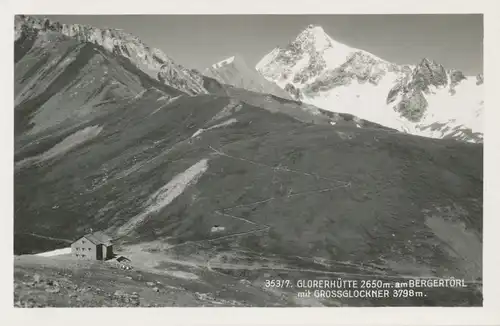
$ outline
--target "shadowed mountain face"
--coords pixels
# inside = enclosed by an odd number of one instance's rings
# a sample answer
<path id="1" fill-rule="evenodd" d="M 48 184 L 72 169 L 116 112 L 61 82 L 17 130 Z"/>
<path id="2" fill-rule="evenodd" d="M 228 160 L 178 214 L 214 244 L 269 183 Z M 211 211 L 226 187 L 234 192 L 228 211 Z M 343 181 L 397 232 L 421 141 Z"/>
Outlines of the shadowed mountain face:
<path id="1" fill-rule="evenodd" d="M 130 63 L 126 58 L 111 55 L 102 48 L 90 43 L 83 43 L 55 32 L 35 33 L 27 38 L 20 38 L 15 44 L 16 61 L 15 88 L 15 94 L 16 134 L 25 135 L 32 135 L 40 133 L 52 128 L 60 128 L 84 121 L 87 115 L 98 114 L 105 114 L 107 110 L 105 104 L 112 107 L 120 99 L 140 97 L 141 93 L 146 89 L 155 88 L 159 94 L 168 97 L 179 95 L 184 93 L 150 78 L 143 72 Z"/>
<path id="2" fill-rule="evenodd" d="M 218 274 L 259 285 L 265 272 L 267 278 L 311 279 L 324 278 L 395 280 L 404 277 L 452 277 L 465 279 L 469 287 L 428 290 L 427 297 L 400 299 L 317 299 L 312 305 L 482 305 L 482 298 L 478 286 L 482 277 L 482 145 L 412 136 L 348 115 L 325 111 L 294 101 L 222 85 L 215 80 L 204 79 L 205 87 L 216 93 L 190 96 L 149 77 L 122 56 L 104 51 L 99 45 L 80 42 L 56 32 L 45 32 L 41 34 L 27 34 L 16 41 L 15 48 L 15 254 L 35 253 L 65 246 L 64 241 L 75 239 L 90 228 L 108 231 L 126 251 L 141 247 L 141 258 L 154 254 L 154 270 L 160 274 L 165 262 L 174 260 L 196 265 L 196 273 L 213 273 L 214 285 Z M 276 289 L 277 293 L 296 298 L 297 289 Z"/>

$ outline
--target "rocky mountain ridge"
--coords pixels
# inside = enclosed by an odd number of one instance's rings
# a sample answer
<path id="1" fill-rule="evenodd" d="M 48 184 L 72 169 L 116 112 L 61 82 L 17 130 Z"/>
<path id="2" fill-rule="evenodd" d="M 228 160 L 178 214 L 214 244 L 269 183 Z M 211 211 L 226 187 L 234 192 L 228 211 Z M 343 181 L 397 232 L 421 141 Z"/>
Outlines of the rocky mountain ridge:
<path id="1" fill-rule="evenodd" d="M 56 32 L 79 41 L 93 43 L 103 47 L 107 51 L 117 54 L 129 59 L 136 67 L 142 70 L 151 77 L 191 95 L 209 93 L 203 86 L 203 77 L 197 72 L 177 64 L 159 49 L 152 48 L 145 44 L 138 38 L 122 30 L 106 28 L 102 29 L 91 26 L 76 24 L 63 24 L 44 18 L 40 18 L 32 16 L 18 15 L 15 18 L 15 40 L 31 38 L 38 34 L 44 34 Z"/>

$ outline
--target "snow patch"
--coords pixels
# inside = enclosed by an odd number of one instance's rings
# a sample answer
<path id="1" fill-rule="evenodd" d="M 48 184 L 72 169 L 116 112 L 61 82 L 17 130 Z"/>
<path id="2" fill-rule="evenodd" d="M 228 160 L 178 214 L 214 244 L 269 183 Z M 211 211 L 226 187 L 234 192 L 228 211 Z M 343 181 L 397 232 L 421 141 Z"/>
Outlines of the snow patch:
<path id="1" fill-rule="evenodd" d="M 190 137 L 193 138 L 194 138 L 198 136 L 206 130 L 202 128 L 200 129 L 199 129 Z"/>
<path id="2" fill-rule="evenodd" d="M 163 108 L 168 105 L 172 103 L 181 97 L 183 95 L 181 95 L 174 97 L 170 98 L 167 96 L 163 96 L 156 101 L 164 100 L 166 99 L 167 101 L 161 106 L 150 114 L 150 116 L 158 112 Z"/>
<path id="3" fill-rule="evenodd" d="M 71 254 L 71 247 L 67 247 L 67 248 L 58 249 L 50 251 L 37 254 L 36 255 L 38 256 L 49 257 L 61 255 L 67 254 Z"/>
<path id="4" fill-rule="evenodd" d="M 212 126 L 209 128 L 207 129 L 209 130 L 226 126 L 233 124 L 237 122 L 237 119 L 233 118 L 231 118 L 219 124 Z"/>
<path id="5" fill-rule="evenodd" d="M 206 131 L 230 125 L 236 123 L 237 121 L 236 119 L 232 118 L 216 125 L 210 127 L 206 129 L 203 129 L 203 128 L 196 131 L 191 137 L 192 138 L 194 138 L 198 136 L 202 133 Z"/>
<path id="6" fill-rule="evenodd" d="M 170 96 L 166 95 L 160 97 L 157 99 L 157 103 L 159 101 L 166 100 L 170 99 Z"/>
<path id="7" fill-rule="evenodd" d="M 218 113 L 210 120 L 212 121 L 219 120 L 231 115 L 232 114 L 237 112 L 241 110 L 242 106 L 242 105 L 238 100 L 232 99 L 231 99 L 229 104 L 227 105 Z"/>

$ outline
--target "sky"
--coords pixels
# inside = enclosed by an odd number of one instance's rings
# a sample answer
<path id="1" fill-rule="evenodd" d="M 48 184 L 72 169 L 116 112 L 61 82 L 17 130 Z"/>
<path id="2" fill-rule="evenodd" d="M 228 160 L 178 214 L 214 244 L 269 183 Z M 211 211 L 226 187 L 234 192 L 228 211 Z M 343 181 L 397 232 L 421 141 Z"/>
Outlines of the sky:
<path id="1" fill-rule="evenodd" d="M 320 25 L 330 37 L 337 41 L 353 47 L 365 50 L 391 62 L 399 64 L 415 64 L 425 57 L 432 59 L 441 64 L 448 69 L 452 68 L 460 70 L 467 75 L 474 75 L 483 71 L 483 16 L 479 14 L 433 14 L 431 15 L 111 15 L 79 15 L 45 16 L 51 19 L 65 23 L 87 24 L 102 28 L 119 28 L 138 37 L 149 46 L 160 49 L 177 63 L 187 67 L 202 70 L 211 65 L 233 55 L 241 55 L 249 65 L 253 66 L 266 54 L 278 46 L 285 46 L 310 24 Z"/>

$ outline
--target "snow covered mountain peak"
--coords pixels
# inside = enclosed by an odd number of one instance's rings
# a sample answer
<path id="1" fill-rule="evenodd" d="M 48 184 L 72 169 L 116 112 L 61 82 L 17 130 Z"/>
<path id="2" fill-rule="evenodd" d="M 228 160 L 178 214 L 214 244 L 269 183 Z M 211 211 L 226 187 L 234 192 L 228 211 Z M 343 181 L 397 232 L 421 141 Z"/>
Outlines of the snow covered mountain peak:
<path id="1" fill-rule="evenodd" d="M 298 35 L 294 41 L 290 42 L 287 46 L 275 48 L 272 52 L 267 55 L 256 65 L 256 69 L 266 78 L 275 82 L 282 87 L 299 87 L 309 84 L 326 72 L 341 66 L 348 64 L 359 70 L 360 66 L 384 66 L 383 69 L 388 70 L 391 64 L 376 56 L 366 51 L 351 47 L 332 39 L 324 30 L 321 26 L 314 25 L 310 25 Z M 378 71 L 383 67 L 377 67 Z"/>
<path id="2" fill-rule="evenodd" d="M 286 46 L 276 48 L 261 59 L 255 68 L 268 80 L 274 82 L 289 93 L 294 98 L 327 110 L 344 113 L 349 113 L 370 121 L 405 132 L 429 137 L 442 138 L 450 137 L 468 141 L 482 141 L 482 89 L 483 79 L 482 74 L 475 76 L 466 76 L 457 69 L 449 69 L 429 58 L 424 58 L 414 65 L 400 65 L 389 62 L 369 52 L 340 43 L 328 36 L 320 26 L 310 25 Z"/>
<path id="3" fill-rule="evenodd" d="M 309 25 L 306 29 L 301 32 L 293 42 L 304 50 L 306 49 L 310 51 L 313 50 L 318 51 L 322 51 L 327 48 L 332 46 L 336 42 L 329 37 L 321 26 L 313 25 Z"/>
<path id="4" fill-rule="evenodd" d="M 222 67 L 223 66 L 231 63 L 235 60 L 235 56 L 231 56 L 213 65 L 212 66 L 213 69 L 217 69 Z"/>
<path id="5" fill-rule="evenodd" d="M 237 54 L 212 65 L 203 72 L 205 76 L 216 79 L 220 83 L 261 93 L 272 94 L 282 98 L 291 99 L 291 96 L 284 90 L 274 83 L 267 80 L 261 75 L 257 71 L 255 68 L 251 67 L 247 64 L 242 56 Z"/>
<path id="6" fill-rule="evenodd" d="M 15 40 L 35 34 L 51 36 L 45 38 L 48 42 L 54 34 L 72 38 L 82 42 L 89 42 L 100 46 L 107 51 L 126 58 L 137 67 L 152 77 L 161 81 L 170 86 L 192 95 L 203 93 L 207 93 L 203 86 L 203 81 L 200 75 L 191 70 L 177 64 L 159 49 L 151 48 L 135 36 L 125 32 L 121 29 L 101 28 L 86 25 L 74 24 L 63 24 L 44 18 L 22 15 L 17 15 L 15 18 Z"/>

